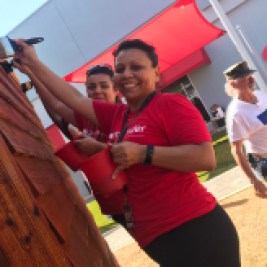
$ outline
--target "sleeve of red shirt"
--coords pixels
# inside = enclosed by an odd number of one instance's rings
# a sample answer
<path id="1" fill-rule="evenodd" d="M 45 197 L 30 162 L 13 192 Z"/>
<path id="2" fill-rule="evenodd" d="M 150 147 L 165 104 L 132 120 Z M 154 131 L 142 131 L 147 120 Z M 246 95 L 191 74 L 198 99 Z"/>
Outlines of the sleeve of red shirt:
<path id="1" fill-rule="evenodd" d="M 99 124 L 99 128 L 101 132 L 105 133 L 109 133 L 111 128 L 112 122 L 115 116 L 116 116 L 116 112 L 120 112 L 120 104 L 113 104 L 103 101 L 101 101 L 93 100 L 93 105 L 96 116 Z"/>
<path id="2" fill-rule="evenodd" d="M 169 94 L 162 102 L 161 117 L 162 115 L 162 122 L 166 131 L 167 136 L 169 140 L 172 145 L 191 144 L 198 144 L 212 140 L 209 131 L 203 118 L 199 111 L 197 109 L 188 99 L 181 95 Z"/>

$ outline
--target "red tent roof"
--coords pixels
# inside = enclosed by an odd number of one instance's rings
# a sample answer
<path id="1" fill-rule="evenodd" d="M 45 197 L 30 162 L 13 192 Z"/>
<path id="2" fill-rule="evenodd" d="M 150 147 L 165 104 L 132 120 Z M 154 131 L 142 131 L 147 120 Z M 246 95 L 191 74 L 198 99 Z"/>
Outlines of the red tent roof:
<path id="1" fill-rule="evenodd" d="M 135 31 L 124 38 L 125 39 L 141 39 L 148 43 L 149 43 L 156 47 L 156 50 L 159 56 L 159 64 L 161 72 L 162 72 L 178 62 L 184 59 L 219 37 L 224 34 L 223 30 L 217 28 L 208 22 L 201 14 L 194 0 L 180 0 L 175 3 Z M 102 53 L 78 69 L 65 76 L 64 79 L 69 82 L 84 83 L 85 81 L 85 73 L 89 66 L 106 63 L 113 65 L 113 57 L 112 53 L 118 44 L 116 44 Z"/>

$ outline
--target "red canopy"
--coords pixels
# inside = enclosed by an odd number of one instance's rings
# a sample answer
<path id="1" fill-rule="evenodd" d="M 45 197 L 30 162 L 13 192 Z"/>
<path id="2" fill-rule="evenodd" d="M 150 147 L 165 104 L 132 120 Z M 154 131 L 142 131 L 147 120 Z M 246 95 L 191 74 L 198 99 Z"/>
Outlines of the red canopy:
<path id="1" fill-rule="evenodd" d="M 163 72 L 178 62 L 183 60 L 199 50 L 204 46 L 224 34 L 223 30 L 217 28 L 211 24 L 203 17 L 194 0 L 180 0 L 175 3 L 135 31 L 124 38 L 125 39 L 141 39 L 150 44 L 156 47 L 156 50 L 159 56 L 159 64 L 161 72 Z M 113 65 L 113 57 L 112 53 L 118 44 L 116 44 L 102 53 L 78 69 L 67 75 L 63 78 L 68 82 L 81 83 L 85 83 L 85 73 L 89 66 L 106 63 Z"/>

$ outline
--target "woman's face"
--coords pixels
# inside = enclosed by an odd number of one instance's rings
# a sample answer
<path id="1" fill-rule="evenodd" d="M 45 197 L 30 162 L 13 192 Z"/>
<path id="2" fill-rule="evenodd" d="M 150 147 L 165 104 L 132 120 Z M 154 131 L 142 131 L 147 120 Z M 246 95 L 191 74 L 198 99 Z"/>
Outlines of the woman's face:
<path id="1" fill-rule="evenodd" d="M 109 75 L 105 74 L 93 74 L 89 76 L 87 76 L 86 84 L 86 89 L 88 97 L 94 99 L 107 101 L 113 103 L 115 103 L 116 93 L 114 88 L 114 84 Z"/>
<path id="2" fill-rule="evenodd" d="M 156 84 L 159 80 L 159 74 L 158 67 L 153 68 L 151 60 L 148 57 L 145 52 L 139 49 L 129 49 L 120 51 L 115 60 L 115 69 L 114 82 L 117 88 L 119 89 L 126 99 L 128 103 L 132 103 L 141 101 L 155 89 Z"/>

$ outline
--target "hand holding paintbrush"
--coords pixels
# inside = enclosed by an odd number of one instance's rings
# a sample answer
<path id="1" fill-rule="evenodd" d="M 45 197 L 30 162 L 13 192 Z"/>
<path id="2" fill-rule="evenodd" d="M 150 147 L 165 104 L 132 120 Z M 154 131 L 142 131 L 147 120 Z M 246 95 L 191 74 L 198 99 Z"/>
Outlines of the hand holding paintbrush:
<path id="1" fill-rule="evenodd" d="M 34 48 L 34 47 L 24 42 L 24 41 L 20 39 L 15 41 L 16 45 L 21 48 L 17 50 L 14 55 L 14 60 L 17 62 L 22 63 L 22 64 L 31 68 L 31 63 L 39 60 Z"/>
<path id="2" fill-rule="evenodd" d="M 22 48 L 15 40 L 8 38 L 10 37 L 5 36 L 5 37 L 0 38 L 0 58 L 4 59 L 9 57 L 13 57 L 16 52 L 22 49 Z M 25 43 L 29 45 L 36 44 L 43 41 L 45 39 L 41 37 L 36 37 L 38 38 L 34 38 L 22 40 Z"/>

